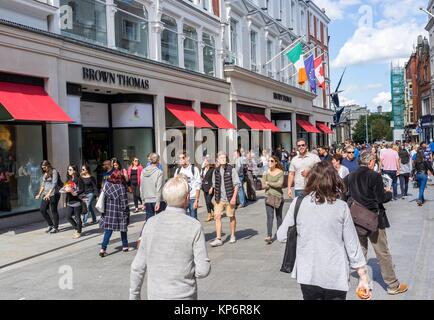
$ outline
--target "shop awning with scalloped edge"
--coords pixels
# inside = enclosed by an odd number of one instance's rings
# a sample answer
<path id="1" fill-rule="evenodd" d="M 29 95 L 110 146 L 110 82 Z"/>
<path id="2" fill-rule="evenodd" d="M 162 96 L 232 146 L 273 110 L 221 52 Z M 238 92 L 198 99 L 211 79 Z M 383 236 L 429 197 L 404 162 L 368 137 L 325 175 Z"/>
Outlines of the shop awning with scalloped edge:
<path id="1" fill-rule="evenodd" d="M 235 126 L 231 123 L 220 113 L 219 113 L 217 109 L 209 108 L 201 108 L 202 111 L 205 116 L 215 124 L 218 128 L 223 129 L 235 129 Z"/>
<path id="2" fill-rule="evenodd" d="M 271 121 L 267 119 L 265 115 L 256 114 L 239 112 L 237 114 L 239 118 L 248 125 L 251 129 L 264 131 L 265 130 L 269 130 L 273 132 L 280 132 L 280 129 L 275 126 Z"/>
<path id="3" fill-rule="evenodd" d="M 317 126 L 320 130 L 326 134 L 334 134 L 334 131 L 329 128 L 326 124 L 321 122 L 317 122 Z"/>

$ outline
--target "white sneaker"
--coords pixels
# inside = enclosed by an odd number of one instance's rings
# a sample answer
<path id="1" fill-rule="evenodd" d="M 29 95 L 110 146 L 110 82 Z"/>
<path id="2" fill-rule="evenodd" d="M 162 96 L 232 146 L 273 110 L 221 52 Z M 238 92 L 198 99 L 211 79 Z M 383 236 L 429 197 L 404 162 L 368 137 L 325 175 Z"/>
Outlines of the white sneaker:
<path id="1" fill-rule="evenodd" d="M 217 238 L 215 239 L 209 244 L 213 247 L 222 246 L 223 244 L 222 240 Z"/>
<path id="2" fill-rule="evenodd" d="M 234 243 L 237 241 L 235 236 L 231 236 L 229 243 L 233 244 Z"/>

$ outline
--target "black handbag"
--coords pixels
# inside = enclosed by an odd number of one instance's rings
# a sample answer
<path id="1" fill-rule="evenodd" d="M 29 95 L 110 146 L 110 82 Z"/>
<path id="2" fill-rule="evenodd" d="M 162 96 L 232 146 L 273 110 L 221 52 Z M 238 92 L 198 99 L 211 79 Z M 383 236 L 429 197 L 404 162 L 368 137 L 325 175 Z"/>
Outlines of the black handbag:
<path id="1" fill-rule="evenodd" d="M 285 251 L 283 261 L 280 271 L 286 273 L 291 273 L 294 267 L 296 258 L 297 238 L 297 217 L 300 206 L 304 198 L 304 195 L 297 197 L 294 213 L 294 225 L 288 228 L 288 230 Z"/>

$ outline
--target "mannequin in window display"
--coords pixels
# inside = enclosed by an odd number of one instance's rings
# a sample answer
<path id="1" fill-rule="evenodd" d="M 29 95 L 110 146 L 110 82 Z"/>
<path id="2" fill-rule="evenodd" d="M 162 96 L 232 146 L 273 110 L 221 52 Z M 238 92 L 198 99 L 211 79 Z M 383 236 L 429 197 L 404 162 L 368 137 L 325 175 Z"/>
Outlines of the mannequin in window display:
<path id="1" fill-rule="evenodd" d="M 17 177 L 18 193 L 18 205 L 21 206 L 28 206 L 29 204 L 29 199 L 31 199 L 29 191 L 30 185 L 30 174 L 27 170 L 27 165 L 23 162 L 19 165 Z"/>
<path id="2" fill-rule="evenodd" d="M 33 158 L 29 158 L 29 160 L 27 164 L 27 171 L 30 175 L 30 193 L 32 198 L 34 198 L 40 188 L 40 182 L 41 184 L 40 177 L 41 179 L 40 169 L 39 165 L 35 163 Z"/>
<path id="3" fill-rule="evenodd" d="M 10 182 L 8 169 L 6 164 L 4 161 L 3 156 L 0 156 L 0 211 L 11 211 L 10 194 Z"/>

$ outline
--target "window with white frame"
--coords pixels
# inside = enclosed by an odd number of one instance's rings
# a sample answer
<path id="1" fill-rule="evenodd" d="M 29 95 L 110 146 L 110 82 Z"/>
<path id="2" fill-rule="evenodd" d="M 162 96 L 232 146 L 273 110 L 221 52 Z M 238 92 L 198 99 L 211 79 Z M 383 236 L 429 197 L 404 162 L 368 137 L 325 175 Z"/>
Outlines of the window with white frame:
<path id="1" fill-rule="evenodd" d="M 296 8 L 295 3 L 293 0 L 291 3 L 291 26 L 294 30 L 295 32 L 296 30 Z"/>
<path id="2" fill-rule="evenodd" d="M 230 62 L 236 64 L 238 63 L 237 59 L 238 55 L 238 50 L 237 45 L 238 37 L 237 30 L 238 22 L 235 20 L 231 18 L 230 21 L 230 45 L 231 57 Z"/>
<path id="3" fill-rule="evenodd" d="M 266 50 L 267 54 L 266 60 L 267 62 L 270 61 L 273 56 L 273 41 L 271 40 L 267 40 L 267 46 Z M 267 65 L 267 75 L 270 77 L 274 77 L 274 60 Z"/>
<path id="4" fill-rule="evenodd" d="M 428 98 L 424 98 L 422 102 L 423 106 L 422 113 L 422 115 L 426 115 L 430 114 L 430 101 L 429 96 Z"/>
<path id="5" fill-rule="evenodd" d="M 301 28 L 301 33 L 302 35 L 306 34 L 306 28 L 305 30 L 306 26 L 305 15 L 304 11 L 301 11 L 301 18 L 300 16 L 301 22 L 300 20 Z"/>
<path id="6" fill-rule="evenodd" d="M 177 25 L 176 20 L 164 14 L 163 14 L 160 21 L 164 24 L 164 28 L 161 35 L 161 57 L 162 61 L 170 64 L 178 66 L 179 65 L 178 52 L 178 40 Z"/>
<path id="7" fill-rule="evenodd" d="M 198 45 L 197 34 L 196 29 L 184 23 L 183 29 L 183 33 L 185 38 L 184 41 L 184 65 L 187 70 L 197 71 L 198 67 Z"/>
<path id="8" fill-rule="evenodd" d="M 203 33 L 203 38 L 204 46 L 203 50 L 204 62 L 204 73 L 211 76 L 215 76 L 215 42 L 214 37 L 206 33 Z"/>
<path id="9" fill-rule="evenodd" d="M 146 9 L 141 5 L 135 2 L 128 3 L 118 0 L 114 2 L 116 4 L 117 8 L 115 15 L 115 43 L 117 48 L 134 54 L 146 57 L 148 56 L 148 44 L 149 30 L 147 17 L 148 17 Z"/>
<path id="10" fill-rule="evenodd" d="M 257 57 L 258 57 L 257 53 L 258 47 L 257 42 L 258 38 L 258 34 L 256 31 L 252 30 L 251 30 L 250 34 L 251 46 L 250 50 L 251 62 L 251 70 L 255 72 L 257 72 L 259 69 L 257 63 Z"/>

